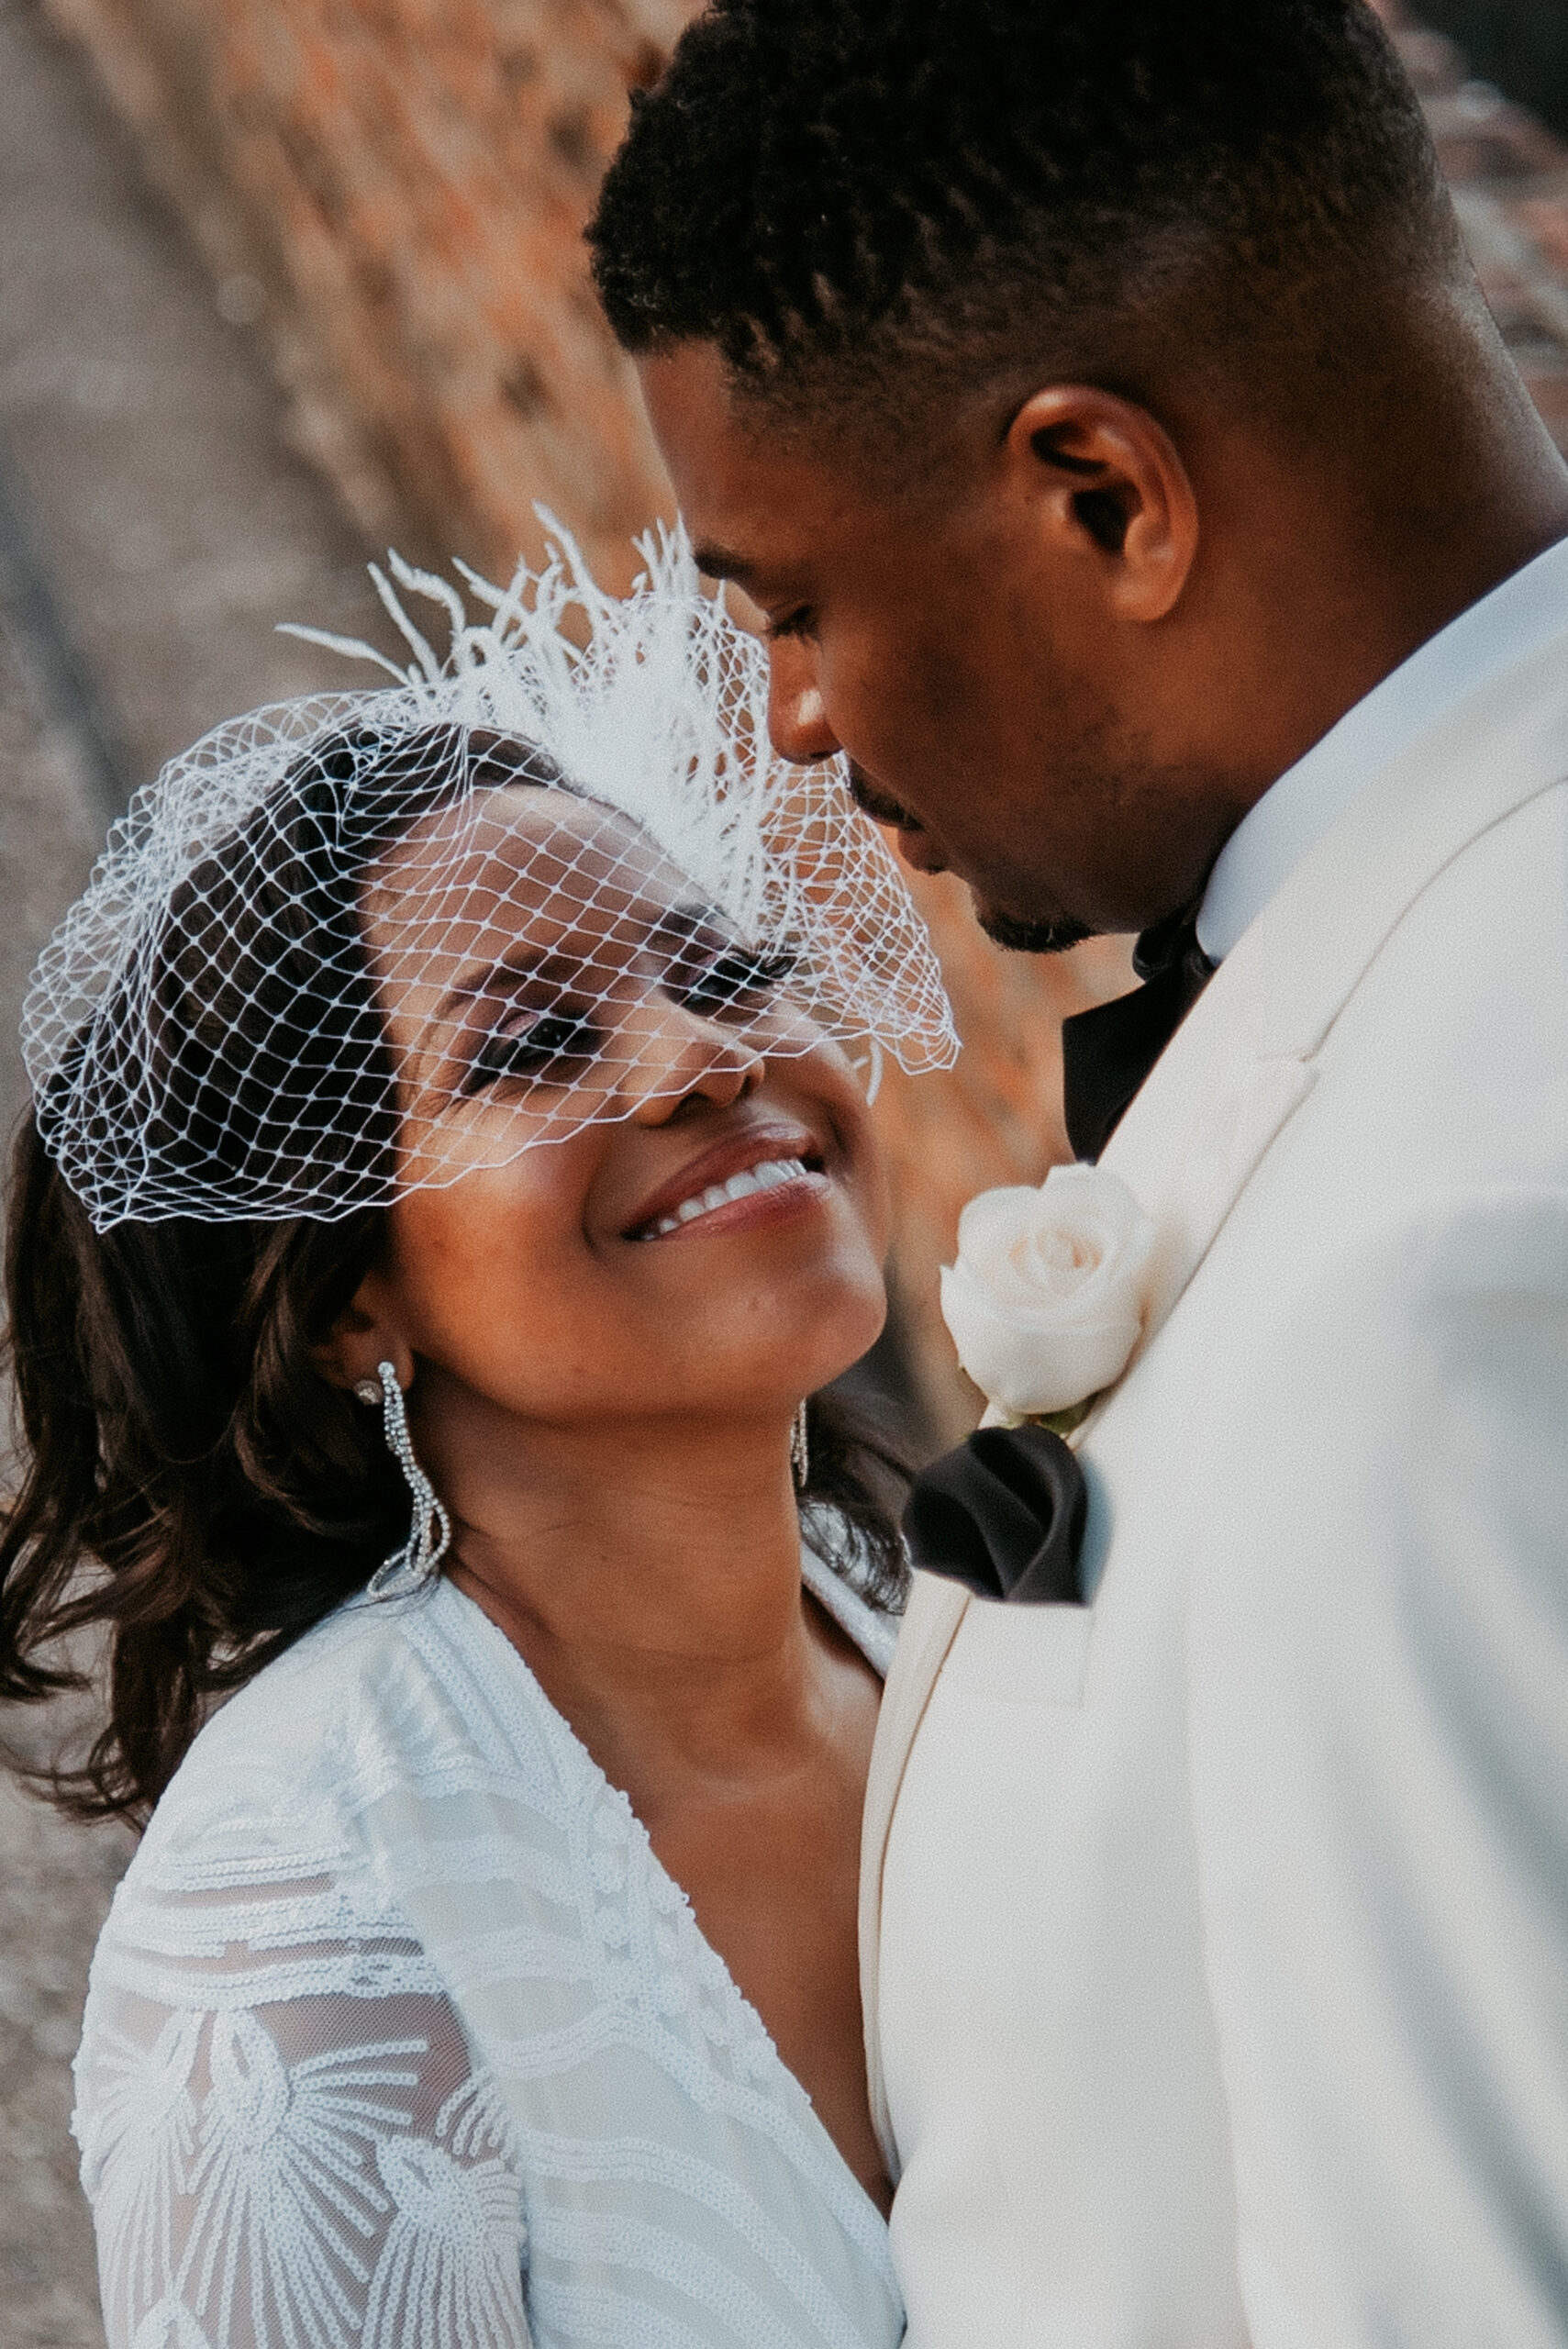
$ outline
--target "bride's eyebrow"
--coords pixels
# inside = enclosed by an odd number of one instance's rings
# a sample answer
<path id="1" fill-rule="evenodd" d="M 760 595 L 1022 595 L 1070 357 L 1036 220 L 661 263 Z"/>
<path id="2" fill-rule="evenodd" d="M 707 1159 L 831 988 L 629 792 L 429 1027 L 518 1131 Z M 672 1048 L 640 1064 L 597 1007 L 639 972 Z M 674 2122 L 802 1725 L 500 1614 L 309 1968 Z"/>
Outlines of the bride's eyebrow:
<path id="1" fill-rule="evenodd" d="M 719 909 L 702 902 L 689 906 L 673 908 L 658 921 L 651 934 L 655 937 L 671 938 L 680 943 L 711 943 L 721 948 L 728 948 L 740 942 L 729 922 Z"/>
<path id="2" fill-rule="evenodd" d="M 711 578 L 730 581 L 745 589 L 754 583 L 759 575 L 758 567 L 751 560 L 717 542 L 706 542 L 694 547 L 693 557 L 699 572 Z"/>
<path id="3" fill-rule="evenodd" d="M 577 981 L 590 957 L 566 955 L 557 951 L 518 951 L 471 966 L 441 995 L 431 1018 L 435 1023 L 444 1019 L 478 996 L 496 993 L 506 986 L 535 979 L 564 990 Z M 646 927 L 648 943 L 668 941 L 675 948 L 699 946 L 726 950 L 740 942 L 719 909 L 700 902 L 671 908 Z"/>
<path id="4" fill-rule="evenodd" d="M 437 1023 L 476 996 L 494 992 L 500 984 L 542 978 L 558 985 L 568 983 L 581 968 L 581 963 L 551 952 L 518 952 L 475 965 L 461 975 L 440 997 L 431 1017 Z"/>

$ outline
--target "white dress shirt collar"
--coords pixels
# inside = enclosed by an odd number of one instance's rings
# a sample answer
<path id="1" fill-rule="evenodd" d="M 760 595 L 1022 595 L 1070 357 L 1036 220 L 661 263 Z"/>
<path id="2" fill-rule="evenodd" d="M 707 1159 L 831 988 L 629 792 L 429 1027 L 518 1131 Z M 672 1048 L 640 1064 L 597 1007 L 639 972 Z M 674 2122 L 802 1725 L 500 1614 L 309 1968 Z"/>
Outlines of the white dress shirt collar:
<path id="1" fill-rule="evenodd" d="M 1198 942 L 1213 961 L 1223 960 L 1296 865 L 1366 783 L 1420 734 L 1498 672 L 1527 655 L 1568 624 L 1568 542 L 1567 538 L 1541 553 L 1452 620 L 1378 684 L 1267 790 L 1232 834 L 1213 868 L 1197 919 Z"/>

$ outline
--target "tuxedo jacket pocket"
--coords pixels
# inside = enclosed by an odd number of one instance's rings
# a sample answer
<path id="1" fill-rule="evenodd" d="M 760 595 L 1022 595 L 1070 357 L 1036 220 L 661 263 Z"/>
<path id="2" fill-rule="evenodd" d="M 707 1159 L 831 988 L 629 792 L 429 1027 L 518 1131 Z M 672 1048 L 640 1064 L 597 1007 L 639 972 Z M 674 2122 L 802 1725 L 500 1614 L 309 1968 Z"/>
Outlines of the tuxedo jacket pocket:
<path id="1" fill-rule="evenodd" d="M 944 1666 L 944 1677 L 966 1694 L 1008 1704 L 1074 1707 L 1082 1704 L 1095 1610 L 1076 1602 L 1016 1606 L 974 1597 L 970 1604 Z"/>

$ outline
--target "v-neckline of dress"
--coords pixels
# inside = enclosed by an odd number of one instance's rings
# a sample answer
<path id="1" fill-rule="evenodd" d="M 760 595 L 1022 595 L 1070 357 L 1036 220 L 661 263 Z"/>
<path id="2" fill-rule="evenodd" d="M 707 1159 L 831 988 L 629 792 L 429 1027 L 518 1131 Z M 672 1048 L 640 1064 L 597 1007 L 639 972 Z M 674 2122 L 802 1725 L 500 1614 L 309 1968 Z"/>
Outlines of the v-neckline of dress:
<path id="1" fill-rule="evenodd" d="M 703 1931 L 687 1893 L 662 1865 L 647 1829 L 624 1790 L 615 1787 L 570 1722 L 550 1698 L 519 1648 L 473 1598 L 442 1576 L 425 1598 L 445 1600 L 475 1664 L 487 1658 L 498 1674 L 520 1675 L 532 1705 L 541 1709 L 577 1768 L 603 1800 L 620 1811 L 643 1847 L 655 1881 L 667 1888 L 673 1903 L 685 1913 L 715 1988 L 731 2007 L 741 2026 L 741 2035 L 763 2052 L 766 2067 L 803 2106 L 809 2129 L 833 2174 L 850 2189 L 863 2220 L 869 2216 L 875 2232 L 867 2244 L 887 2261 L 887 2221 L 820 2118 L 808 2091 L 783 2058 L 760 2013 L 740 1987 L 728 1965 Z M 803 1544 L 802 1582 L 860 1650 L 881 1678 L 884 1679 L 897 1630 L 839 1577 L 808 1546 Z"/>

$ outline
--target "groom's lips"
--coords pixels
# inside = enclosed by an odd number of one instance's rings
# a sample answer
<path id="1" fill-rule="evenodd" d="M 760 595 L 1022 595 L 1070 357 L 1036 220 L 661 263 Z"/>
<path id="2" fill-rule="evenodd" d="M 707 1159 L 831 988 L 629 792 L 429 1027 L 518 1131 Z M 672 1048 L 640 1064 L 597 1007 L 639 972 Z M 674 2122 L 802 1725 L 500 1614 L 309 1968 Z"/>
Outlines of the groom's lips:
<path id="1" fill-rule="evenodd" d="M 918 823 L 913 814 L 883 790 L 859 763 L 851 759 L 849 763 L 849 775 L 851 792 L 859 807 L 876 822 L 897 827 L 901 829 L 918 829 Z"/>

